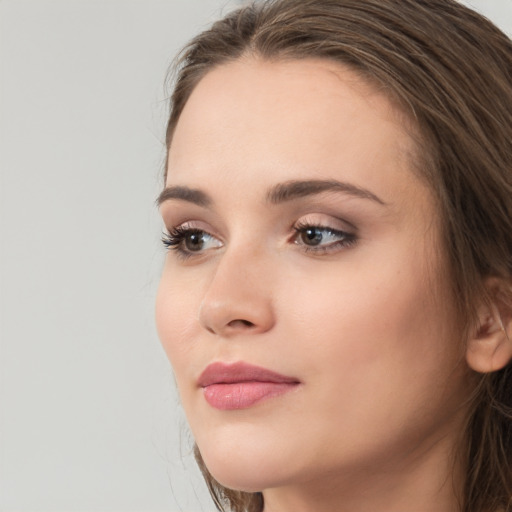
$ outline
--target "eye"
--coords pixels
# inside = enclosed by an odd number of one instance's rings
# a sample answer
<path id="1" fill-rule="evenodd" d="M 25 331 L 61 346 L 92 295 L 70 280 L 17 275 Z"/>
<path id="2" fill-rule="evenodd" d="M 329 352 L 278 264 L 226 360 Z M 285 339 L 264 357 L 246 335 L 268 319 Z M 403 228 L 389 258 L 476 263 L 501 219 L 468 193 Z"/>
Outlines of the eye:
<path id="1" fill-rule="evenodd" d="M 194 254 L 200 254 L 208 250 L 214 249 L 222 247 L 222 242 L 208 232 L 200 229 L 187 227 L 186 225 L 174 227 L 167 233 L 163 233 L 162 240 L 165 247 L 175 251 L 180 255 L 184 257 L 188 257 Z"/>
<path id="2" fill-rule="evenodd" d="M 296 244 L 304 247 L 306 251 L 321 252 L 321 253 L 339 250 L 354 244 L 357 238 L 355 234 L 325 226 L 306 224 L 300 223 L 294 227 L 295 232 L 294 241 Z"/>

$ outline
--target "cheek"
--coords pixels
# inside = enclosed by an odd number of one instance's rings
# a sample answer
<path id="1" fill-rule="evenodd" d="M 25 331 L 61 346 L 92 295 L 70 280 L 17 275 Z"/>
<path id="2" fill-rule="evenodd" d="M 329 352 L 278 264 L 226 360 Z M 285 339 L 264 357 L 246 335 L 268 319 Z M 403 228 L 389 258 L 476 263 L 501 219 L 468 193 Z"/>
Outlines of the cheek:
<path id="1" fill-rule="evenodd" d="M 308 281 L 288 275 L 288 281 L 298 283 L 291 292 L 281 296 L 282 308 L 287 311 L 283 318 L 288 318 L 287 329 L 293 332 L 292 338 L 305 351 L 309 349 L 309 361 L 317 366 L 314 371 L 325 372 L 326 367 L 339 369 L 331 373 L 339 376 L 342 369 L 344 379 L 348 375 L 357 374 L 356 368 L 364 372 L 370 380 L 377 381 L 387 372 L 403 372 L 409 379 L 412 367 L 423 369 L 432 364 L 432 371 L 439 363 L 440 353 L 454 343 L 449 337 L 450 320 L 445 300 L 436 300 L 427 272 L 416 263 L 414 257 L 404 262 L 403 251 L 401 256 L 393 253 L 372 263 L 361 259 L 357 262 L 347 261 L 346 265 L 327 265 Z"/>
<path id="2" fill-rule="evenodd" d="M 450 328 L 452 321 L 447 304 L 429 283 L 428 274 L 411 261 L 384 258 L 377 264 L 345 272 L 325 268 L 325 275 L 317 274 L 315 279 L 280 297 L 281 303 L 286 305 L 289 320 L 283 328 L 291 341 L 287 347 L 288 356 L 306 378 L 305 393 L 311 393 L 308 429 L 312 432 L 311 438 L 330 438 L 333 442 L 328 449 L 321 442 L 317 449 L 327 461 L 335 457 L 332 446 L 340 446 L 337 454 L 360 451 L 371 457 L 385 448 L 394 447 L 401 439 L 413 445 L 439 425 L 455 407 L 463 393 L 463 378 L 457 369 L 460 353 Z"/>

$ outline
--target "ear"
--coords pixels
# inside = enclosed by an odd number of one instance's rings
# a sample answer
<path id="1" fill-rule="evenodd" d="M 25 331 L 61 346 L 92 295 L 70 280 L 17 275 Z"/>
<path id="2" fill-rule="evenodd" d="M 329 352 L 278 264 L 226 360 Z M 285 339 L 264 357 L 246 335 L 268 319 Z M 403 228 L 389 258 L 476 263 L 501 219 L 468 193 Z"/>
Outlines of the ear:
<path id="1" fill-rule="evenodd" d="M 466 359 L 470 368 L 481 373 L 488 373 L 499 370 L 506 366 L 512 358 L 512 307 L 510 297 L 510 283 L 497 278 L 490 278 L 485 283 L 488 300 L 482 303 L 478 312 L 478 323 L 468 342 L 466 352 Z"/>

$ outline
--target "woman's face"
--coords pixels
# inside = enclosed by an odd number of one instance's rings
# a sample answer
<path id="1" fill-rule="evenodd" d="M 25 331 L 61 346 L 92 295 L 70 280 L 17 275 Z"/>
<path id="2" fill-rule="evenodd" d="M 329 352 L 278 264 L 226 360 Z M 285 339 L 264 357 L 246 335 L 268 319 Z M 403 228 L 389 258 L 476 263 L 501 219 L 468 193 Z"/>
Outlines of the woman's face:
<path id="1" fill-rule="evenodd" d="M 454 334 L 454 316 L 439 239 L 439 220 L 430 192 L 411 169 L 414 152 L 410 126 L 386 98 L 351 71 L 334 63 L 315 60 L 268 62 L 249 58 L 214 68 L 200 82 L 187 102 L 176 129 L 169 154 L 167 186 L 161 197 L 161 214 L 171 235 L 157 301 L 157 328 L 173 367 L 186 415 L 207 467 L 224 486 L 251 491 L 339 480 L 349 482 L 383 471 L 413 471 L 434 460 L 446 460 L 461 428 L 466 381 L 460 342 Z"/>

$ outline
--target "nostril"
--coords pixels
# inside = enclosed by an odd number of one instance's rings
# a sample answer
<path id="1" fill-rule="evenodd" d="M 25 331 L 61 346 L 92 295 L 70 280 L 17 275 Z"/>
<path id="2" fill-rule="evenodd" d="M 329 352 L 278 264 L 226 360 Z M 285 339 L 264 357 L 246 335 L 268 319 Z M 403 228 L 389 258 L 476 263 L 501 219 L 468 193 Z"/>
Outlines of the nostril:
<path id="1" fill-rule="evenodd" d="M 247 320 L 243 319 L 236 319 L 229 322 L 228 325 L 235 328 L 240 327 L 254 327 L 255 324 Z"/>

